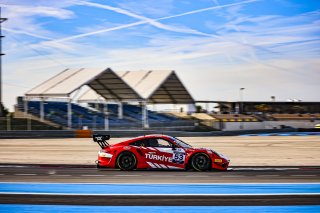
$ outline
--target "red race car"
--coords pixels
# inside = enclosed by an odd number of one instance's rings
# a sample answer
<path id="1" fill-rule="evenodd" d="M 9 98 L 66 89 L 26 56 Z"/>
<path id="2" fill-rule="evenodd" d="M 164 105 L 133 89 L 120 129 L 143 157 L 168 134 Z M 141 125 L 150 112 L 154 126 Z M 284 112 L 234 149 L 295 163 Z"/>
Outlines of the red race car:
<path id="1" fill-rule="evenodd" d="M 93 140 L 99 144 L 102 149 L 98 152 L 97 168 L 119 168 L 122 170 L 145 169 L 193 169 L 199 171 L 206 171 L 212 169 L 227 170 L 230 160 L 225 156 L 210 149 L 202 148 L 194 148 L 188 144 L 174 137 L 165 135 L 147 135 L 138 137 L 118 143 L 110 146 L 106 141 L 110 139 L 110 135 L 93 135 Z"/>

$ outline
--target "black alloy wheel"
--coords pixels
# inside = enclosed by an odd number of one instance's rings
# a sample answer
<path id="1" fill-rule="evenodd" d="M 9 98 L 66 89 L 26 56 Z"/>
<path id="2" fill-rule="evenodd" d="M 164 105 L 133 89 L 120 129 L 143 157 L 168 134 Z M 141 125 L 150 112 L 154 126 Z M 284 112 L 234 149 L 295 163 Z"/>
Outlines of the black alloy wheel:
<path id="1" fill-rule="evenodd" d="M 136 158 L 133 153 L 128 152 L 124 152 L 119 155 L 117 159 L 117 163 L 118 167 L 122 170 L 133 170 L 136 166 L 137 162 Z"/>
<path id="2" fill-rule="evenodd" d="M 211 167 L 211 161 L 209 157 L 205 154 L 203 153 L 199 153 L 192 157 L 191 162 L 192 168 L 198 171 L 206 171 L 210 169 Z"/>

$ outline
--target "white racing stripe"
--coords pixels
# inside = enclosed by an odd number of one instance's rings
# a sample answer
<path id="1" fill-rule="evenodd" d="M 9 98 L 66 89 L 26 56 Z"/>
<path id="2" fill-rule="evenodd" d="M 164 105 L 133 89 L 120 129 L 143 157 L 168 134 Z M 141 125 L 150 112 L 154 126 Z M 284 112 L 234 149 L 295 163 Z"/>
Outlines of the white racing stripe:
<path id="1" fill-rule="evenodd" d="M 159 164 L 155 163 L 153 164 L 158 168 L 162 168 Z"/>
<path id="2" fill-rule="evenodd" d="M 163 164 L 159 164 L 162 168 L 167 169 L 169 168 L 167 166 Z"/>
<path id="3" fill-rule="evenodd" d="M 172 154 L 173 152 L 172 148 L 157 148 L 158 151 Z"/>
<path id="4" fill-rule="evenodd" d="M 150 162 L 147 162 L 149 166 L 151 166 L 153 168 L 157 168 L 155 165 Z"/>

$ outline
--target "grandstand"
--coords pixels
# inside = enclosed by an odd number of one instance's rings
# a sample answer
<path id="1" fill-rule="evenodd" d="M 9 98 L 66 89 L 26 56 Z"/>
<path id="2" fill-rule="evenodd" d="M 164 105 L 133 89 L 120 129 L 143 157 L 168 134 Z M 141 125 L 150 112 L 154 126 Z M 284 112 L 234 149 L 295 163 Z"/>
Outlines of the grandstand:
<path id="1" fill-rule="evenodd" d="M 91 129 L 104 129 L 105 123 L 105 114 L 98 109 L 103 109 L 105 106 L 108 110 L 108 124 L 110 128 L 121 129 L 121 128 L 140 127 L 142 122 L 141 107 L 136 106 L 127 104 L 123 106 L 124 116 L 120 120 L 118 117 L 118 104 L 106 104 L 106 106 L 103 104 L 88 104 L 92 107 L 84 107 L 77 104 L 73 103 L 71 104 L 72 116 L 72 129 L 81 129 L 85 126 Z M 44 105 L 44 120 L 50 121 L 63 127 L 66 127 L 68 123 L 68 103 L 64 102 L 52 101 L 47 101 L 43 103 Z M 151 126 L 155 126 L 159 125 L 163 123 L 168 123 L 168 126 L 175 124 L 181 120 L 175 117 L 164 114 L 158 113 L 148 110 L 148 114 L 149 120 Z M 40 117 L 41 101 L 29 101 L 27 109 L 29 114 L 31 114 L 37 117 Z M 20 101 L 17 106 L 20 111 L 25 111 L 23 102 Z"/>
<path id="2" fill-rule="evenodd" d="M 105 69 L 86 69 L 67 69 L 39 85 L 27 92 L 24 98 L 19 98 L 16 110 L 36 117 L 41 121 L 56 124 L 64 128 L 77 129 L 85 127 L 95 129 L 108 129 L 135 128 L 163 127 L 170 128 L 175 127 L 182 128 L 189 128 L 194 126 L 193 121 L 188 120 L 162 113 L 158 113 L 147 109 L 147 104 L 194 104 L 194 100 L 179 79 L 174 71 L 135 71 L 115 72 L 109 68 Z M 73 97 L 85 86 L 89 87 L 89 90 L 77 99 Z"/>
<path id="3" fill-rule="evenodd" d="M 154 128 L 187 130 L 194 129 L 200 126 L 205 127 L 209 130 L 270 129 L 279 128 L 285 126 L 311 128 L 320 121 L 320 102 L 241 102 L 213 101 L 195 101 L 175 72 L 166 70 L 158 71 L 151 70 L 147 71 L 114 71 L 110 68 L 104 69 L 83 69 L 67 69 L 27 92 L 24 97 L 18 98 L 18 103 L 16 107 L 16 117 L 23 117 L 42 122 L 54 128 L 71 129 L 80 129 L 84 128 L 95 129 L 129 129 Z M 213 103 L 217 106 L 211 111 L 210 110 L 176 111 L 157 112 L 148 109 L 151 105 L 176 104 L 182 104 L 194 107 L 196 103 Z"/>

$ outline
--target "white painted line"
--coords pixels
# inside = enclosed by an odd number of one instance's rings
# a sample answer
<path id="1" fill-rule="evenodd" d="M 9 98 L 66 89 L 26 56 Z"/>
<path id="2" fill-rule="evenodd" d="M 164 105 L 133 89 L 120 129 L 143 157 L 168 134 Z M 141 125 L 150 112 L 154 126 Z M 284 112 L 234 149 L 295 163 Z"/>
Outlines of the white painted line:
<path id="1" fill-rule="evenodd" d="M 291 175 L 289 176 L 298 177 L 315 177 L 317 175 Z"/>
<path id="2" fill-rule="evenodd" d="M 115 175 L 113 176 L 124 177 L 131 177 L 142 176 L 140 175 Z"/>
<path id="3" fill-rule="evenodd" d="M 255 194 L 253 193 L 249 194 L 243 193 L 245 194 L 238 193 L 240 194 L 234 193 L 236 194 L 216 194 L 212 193 L 202 194 L 123 194 L 119 193 L 103 194 L 96 194 L 68 193 L 47 193 L 27 192 L 0 192 L 0 195 L 13 194 L 33 195 L 72 195 L 91 196 L 96 196 L 115 195 L 134 196 L 211 196 L 232 196 L 236 195 L 241 196 L 250 196 L 254 195 L 259 196 L 274 196 L 293 195 L 320 195 L 320 193 L 261 193 Z"/>
<path id="4" fill-rule="evenodd" d="M 101 177 L 106 175 L 81 175 L 79 176 L 90 177 Z"/>
<path id="5" fill-rule="evenodd" d="M 4 174 L 0 174 L 0 176 L 6 175 Z"/>
<path id="6" fill-rule="evenodd" d="M 116 183 L 118 182 L 112 183 L 103 183 L 99 182 L 93 183 L 80 183 L 82 182 L 77 183 L 61 182 L 57 183 L 55 182 L 18 182 L 2 181 L 4 182 L 0 182 L 2 184 L 9 184 L 7 183 L 14 184 L 18 184 L 16 183 L 23 184 L 35 184 L 44 185 L 51 184 L 58 185 L 62 184 L 79 185 L 303 185 L 319 185 L 320 183 L 320 182 L 304 182 L 306 183 L 301 182 L 297 183 L 293 182 L 294 183 L 271 182 L 255 182 L 245 183 L 241 182 L 235 183 L 188 183 L 165 183 L 161 182 L 157 183 L 158 182 L 152 183 Z M 150 175 L 153 176 L 160 176 L 158 175 Z M 176 176 L 174 177 L 178 177 L 180 176 Z"/>
<path id="7" fill-rule="evenodd" d="M 244 170 L 247 171 L 245 170 L 255 171 L 259 171 L 272 170 L 270 171 L 274 170 L 272 171 L 277 170 L 277 171 L 288 170 L 298 170 L 301 168 L 275 168 L 271 167 L 259 168 L 251 167 L 247 167 L 245 168 L 229 168 L 232 169 L 234 171 L 240 171 Z"/>
<path id="8" fill-rule="evenodd" d="M 34 176 L 38 174 L 15 174 L 13 175 L 20 176 Z"/>
<path id="9" fill-rule="evenodd" d="M 69 177 L 73 175 L 71 175 L 50 175 L 50 177 Z"/>

